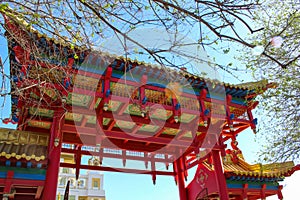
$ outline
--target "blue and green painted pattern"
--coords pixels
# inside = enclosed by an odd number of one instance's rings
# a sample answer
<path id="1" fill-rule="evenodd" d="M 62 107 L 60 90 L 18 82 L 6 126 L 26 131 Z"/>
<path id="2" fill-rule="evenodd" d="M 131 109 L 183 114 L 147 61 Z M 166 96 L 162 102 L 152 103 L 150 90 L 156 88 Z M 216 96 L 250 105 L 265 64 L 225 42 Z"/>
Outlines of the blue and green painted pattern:
<path id="1" fill-rule="evenodd" d="M 271 178 L 253 177 L 240 177 L 240 179 L 238 180 L 231 180 L 227 179 L 226 181 L 228 190 L 229 189 L 243 189 L 244 184 L 248 184 L 248 188 L 251 189 L 258 189 L 260 190 L 262 188 L 263 184 L 266 184 L 266 190 L 278 190 L 279 185 L 278 181 L 283 180 L 279 178 Z"/>
<path id="2" fill-rule="evenodd" d="M 16 179 L 37 180 L 45 180 L 46 175 L 46 171 L 45 169 L 27 168 L 9 167 L 5 166 L 7 167 L 0 166 L 0 178 L 6 178 L 7 176 L 7 172 L 9 171 L 13 171 L 14 173 L 14 174 L 13 178 Z"/>

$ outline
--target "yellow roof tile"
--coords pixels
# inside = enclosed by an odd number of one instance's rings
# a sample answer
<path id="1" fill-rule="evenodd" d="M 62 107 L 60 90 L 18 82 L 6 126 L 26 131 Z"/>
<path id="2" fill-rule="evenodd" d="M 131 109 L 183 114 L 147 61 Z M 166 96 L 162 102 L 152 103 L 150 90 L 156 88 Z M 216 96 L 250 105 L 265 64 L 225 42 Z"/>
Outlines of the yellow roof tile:
<path id="1" fill-rule="evenodd" d="M 259 164 L 255 164 L 251 165 L 240 158 L 237 159 L 239 160 L 235 163 L 231 161 L 231 155 L 227 154 L 225 158 L 223 160 L 223 164 L 225 172 L 229 173 L 233 173 L 237 175 L 255 176 L 270 177 L 278 177 L 282 176 L 291 170 L 292 170 L 295 165 L 292 161 L 288 162 L 280 163 L 264 164 L 266 165 Z"/>

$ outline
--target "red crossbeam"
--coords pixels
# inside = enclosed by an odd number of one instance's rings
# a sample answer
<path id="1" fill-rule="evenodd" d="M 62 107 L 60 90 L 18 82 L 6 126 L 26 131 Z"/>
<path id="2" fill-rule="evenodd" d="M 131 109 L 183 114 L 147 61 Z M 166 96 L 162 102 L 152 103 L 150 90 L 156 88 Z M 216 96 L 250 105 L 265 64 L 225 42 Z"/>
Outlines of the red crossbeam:
<path id="1" fill-rule="evenodd" d="M 155 174 L 160 175 L 170 176 L 174 176 L 174 172 L 162 171 L 154 171 L 146 170 L 130 169 L 120 168 L 108 167 L 100 166 L 84 165 L 80 165 L 80 169 L 93 170 L 103 171 L 118 172 L 126 173 L 143 174 L 149 174 L 151 175 L 155 173 Z M 73 168 L 77 165 L 74 164 L 66 163 L 60 163 L 60 167 Z"/>

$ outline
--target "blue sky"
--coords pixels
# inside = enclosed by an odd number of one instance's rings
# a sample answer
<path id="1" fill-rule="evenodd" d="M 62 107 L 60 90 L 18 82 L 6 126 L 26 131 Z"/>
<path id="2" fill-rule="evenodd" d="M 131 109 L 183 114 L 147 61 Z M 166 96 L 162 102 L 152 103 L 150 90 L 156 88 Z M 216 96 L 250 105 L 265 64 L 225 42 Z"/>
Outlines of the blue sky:
<path id="1" fill-rule="evenodd" d="M 107 200 L 115 200 L 119 199 L 126 200 L 140 199 L 145 200 L 151 200 L 155 199 L 160 200 L 179 200 L 177 187 L 175 184 L 173 177 L 157 176 L 156 186 L 152 184 L 151 176 L 147 175 L 133 174 L 111 173 L 104 172 L 104 188 L 106 192 Z M 254 162 L 256 159 L 256 153 L 259 149 L 259 147 L 255 140 L 255 136 L 249 128 L 238 136 L 239 146 L 243 152 L 245 157 L 248 162 Z M 296 188 L 300 183 L 300 173 L 298 172 L 292 178 L 287 178 L 283 185 L 286 185 L 283 191 L 286 197 L 285 199 L 292 200 L 296 199 L 297 194 L 299 197 L 299 192 Z M 7 56 L 7 50 L 6 41 L 0 36 L 0 54 L 4 62 Z M 10 111 L 10 99 L 8 98 L 3 109 L 1 111 L 1 118 L 9 117 Z M 239 81 L 234 79 L 226 74 L 222 73 L 222 79 L 236 83 Z M 227 56 L 222 58 L 218 57 L 218 59 L 226 60 L 223 62 L 231 62 L 230 57 Z M 0 127 L 11 128 L 16 127 L 12 125 L 5 125 L 0 122 Z M 194 169 L 189 171 L 189 182 L 193 177 Z M 252 80 L 246 74 L 243 79 Z M 8 72 L 8 66 L 6 62 L 5 71 Z M 269 198 L 273 200 L 277 198 Z M 3 30 L 1 30 L 2 34 Z M 3 101 L 2 97 L 1 101 Z"/>

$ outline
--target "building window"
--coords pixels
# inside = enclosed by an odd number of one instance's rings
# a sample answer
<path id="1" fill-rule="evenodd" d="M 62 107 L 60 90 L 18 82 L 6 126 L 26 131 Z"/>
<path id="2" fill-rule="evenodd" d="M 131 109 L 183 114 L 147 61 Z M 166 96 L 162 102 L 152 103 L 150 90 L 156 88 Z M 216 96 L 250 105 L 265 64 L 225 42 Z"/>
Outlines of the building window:
<path id="1" fill-rule="evenodd" d="M 66 177 L 61 177 L 59 180 L 59 186 L 64 186 L 66 183 Z"/>
<path id="2" fill-rule="evenodd" d="M 98 181 L 94 181 L 93 184 L 94 189 L 95 187 L 98 188 L 99 186 Z"/>
<path id="3" fill-rule="evenodd" d="M 75 180 L 74 179 L 70 179 L 70 187 L 73 188 L 75 187 Z"/>
<path id="4" fill-rule="evenodd" d="M 70 195 L 69 198 L 69 200 L 75 200 L 75 195 Z"/>
<path id="5" fill-rule="evenodd" d="M 85 186 L 85 180 L 84 179 L 80 179 L 78 182 L 78 187 L 80 188 L 84 188 Z"/>
<path id="6" fill-rule="evenodd" d="M 69 169 L 67 168 L 63 168 L 62 173 L 69 173 Z"/>
<path id="7" fill-rule="evenodd" d="M 92 178 L 92 185 L 93 189 L 100 189 L 100 179 L 98 178 Z"/>

